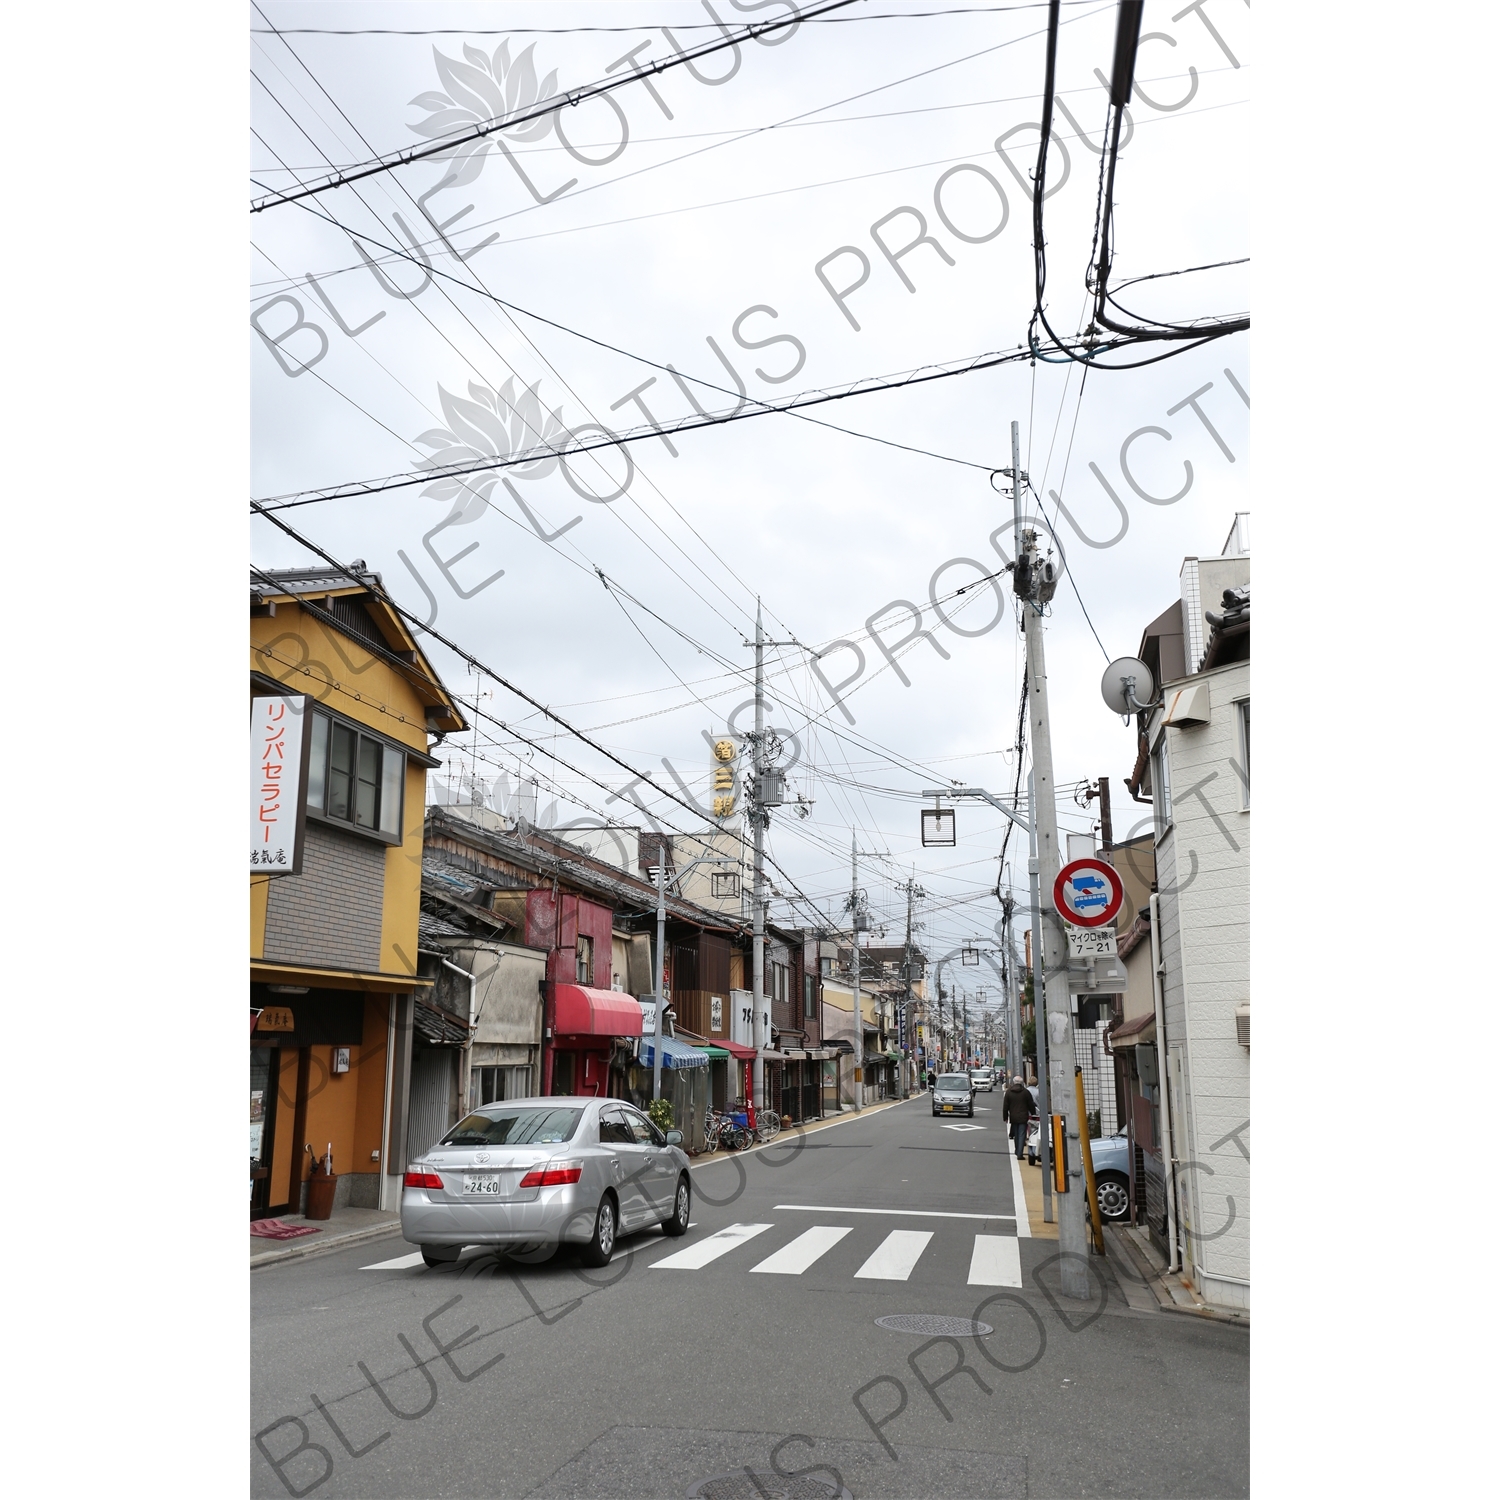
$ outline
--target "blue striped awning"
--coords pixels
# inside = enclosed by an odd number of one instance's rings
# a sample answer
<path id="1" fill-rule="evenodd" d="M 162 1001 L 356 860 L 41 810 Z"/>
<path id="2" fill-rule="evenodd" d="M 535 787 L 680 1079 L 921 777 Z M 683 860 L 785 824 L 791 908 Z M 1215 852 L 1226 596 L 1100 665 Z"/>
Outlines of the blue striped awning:
<path id="1" fill-rule="evenodd" d="M 711 1060 L 707 1052 L 672 1038 L 665 1037 L 661 1039 L 663 1069 L 684 1069 L 706 1066 Z M 640 1042 L 637 1062 L 644 1067 L 655 1067 L 654 1037 L 643 1037 Z"/>

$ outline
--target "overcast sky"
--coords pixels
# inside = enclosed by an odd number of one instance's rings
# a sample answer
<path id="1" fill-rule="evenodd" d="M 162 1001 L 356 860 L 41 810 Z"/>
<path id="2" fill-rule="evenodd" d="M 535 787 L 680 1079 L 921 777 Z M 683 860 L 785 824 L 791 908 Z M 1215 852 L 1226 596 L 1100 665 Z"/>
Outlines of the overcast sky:
<path id="1" fill-rule="evenodd" d="M 930 898 L 925 945 L 936 953 L 991 934 L 1003 818 L 966 805 L 955 849 L 923 851 L 914 793 L 943 779 L 1009 791 L 1022 655 L 1009 594 L 953 591 L 1001 564 L 990 536 L 1011 517 L 989 473 L 1009 463 L 1009 422 L 1019 420 L 1023 464 L 1056 524 L 1077 591 L 1059 588 L 1046 634 L 1058 784 L 1113 779 L 1117 837 L 1130 831 L 1137 809 L 1122 789 L 1134 757 L 1134 734 L 1102 706 L 1098 682 L 1107 657 L 1134 653 L 1144 625 L 1175 599 L 1184 555 L 1217 555 L 1237 511 L 1249 511 L 1249 338 L 1242 334 L 1135 372 L 1027 363 L 766 416 L 554 463 L 458 495 L 424 496 L 421 485 L 301 506 L 284 517 L 340 559 L 364 558 L 398 599 L 634 765 L 671 785 L 664 758 L 700 798 L 709 784 L 704 732 L 719 733 L 746 698 L 758 594 L 769 634 L 812 648 L 852 641 L 865 665 L 839 709 L 795 645 L 770 650 L 773 724 L 797 735 L 791 790 L 813 803 L 804 819 L 777 814 L 768 845 L 798 886 L 831 917 L 846 894 L 852 828 L 866 851 L 862 883 L 899 941 L 898 882 L 913 867 Z M 555 116 L 465 163 L 428 160 L 252 218 L 253 493 L 258 499 L 409 472 L 450 438 L 501 432 L 491 409 L 574 430 L 671 421 L 693 410 L 670 376 L 637 356 L 767 400 L 1025 344 L 1033 294 L 1029 197 L 1043 72 L 1044 7 L 921 16 L 910 0 L 863 0 L 777 44 L 749 43 Z M 710 7 L 730 25 L 786 8 L 623 0 L 614 5 L 266 5 L 278 28 L 474 28 L 468 35 L 255 35 L 252 194 L 427 139 L 413 127 L 457 122 L 490 89 L 511 108 L 549 87 L 591 84 L 632 49 L 648 65 L 713 34 Z M 1137 96 L 1120 160 L 1114 282 L 1247 255 L 1248 10 L 1209 4 L 1216 38 L 1197 14 L 1148 5 Z M 1059 95 L 1086 141 L 1064 116 L 1046 205 L 1050 318 L 1061 333 L 1078 331 L 1093 220 L 1114 6 L 1065 4 Z M 479 774 L 536 775 L 561 821 L 600 810 L 638 824 L 631 807 L 487 724 L 479 733 Z M 629 777 L 440 647 L 433 662 L 462 696 L 622 791 Z M 1248 308 L 1248 266 L 1185 275 L 1121 294 L 1135 312 L 1173 318 Z M 893 667 L 871 636 L 868 620 L 910 600 L 932 635 L 897 651 Z M 257 520 L 251 545 L 262 567 L 304 562 L 308 554 Z M 836 685 L 857 665 L 851 646 L 830 650 L 819 665 Z M 876 621 L 889 646 L 912 630 L 908 610 Z M 418 243 L 431 275 L 379 247 Z M 522 28 L 629 26 L 631 31 L 528 34 Z M 668 824 L 694 823 L 680 807 L 648 797 Z M 1064 800 L 1064 827 L 1082 830 L 1093 816 Z M 732 407 L 732 396 L 695 388 L 709 410 Z M 1025 884 L 1025 850 L 1011 841 L 1013 877 Z M 778 919 L 806 921 L 805 909 L 775 902 Z M 596 569 L 649 609 L 606 591 Z"/>

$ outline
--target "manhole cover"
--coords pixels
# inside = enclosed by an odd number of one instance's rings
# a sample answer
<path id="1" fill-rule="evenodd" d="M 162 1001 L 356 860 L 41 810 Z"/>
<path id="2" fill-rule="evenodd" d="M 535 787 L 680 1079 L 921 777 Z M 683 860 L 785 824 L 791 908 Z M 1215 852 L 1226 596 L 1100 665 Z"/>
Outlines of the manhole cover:
<path id="1" fill-rule="evenodd" d="M 993 1330 L 990 1325 L 965 1318 L 927 1314 L 894 1314 L 875 1319 L 877 1325 L 887 1330 L 929 1336 L 970 1337 L 990 1334 Z"/>
<path id="2" fill-rule="evenodd" d="M 853 1500 L 852 1492 L 834 1483 L 832 1479 L 809 1475 L 785 1478 L 766 1470 L 747 1470 L 743 1468 L 731 1473 L 699 1481 L 686 1492 L 688 1500 Z"/>

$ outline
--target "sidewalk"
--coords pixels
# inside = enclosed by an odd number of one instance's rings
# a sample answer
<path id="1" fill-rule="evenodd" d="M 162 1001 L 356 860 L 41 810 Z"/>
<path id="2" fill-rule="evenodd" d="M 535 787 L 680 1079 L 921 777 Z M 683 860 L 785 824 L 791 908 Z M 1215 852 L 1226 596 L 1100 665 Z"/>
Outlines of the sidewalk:
<path id="1" fill-rule="evenodd" d="M 362 1241 L 374 1239 L 400 1230 L 400 1215 L 372 1209 L 347 1207 L 336 1210 L 327 1221 L 311 1221 L 300 1215 L 282 1215 L 280 1222 L 293 1226 L 310 1225 L 320 1232 L 286 1241 L 250 1236 L 250 1265 L 252 1269 L 279 1262 L 330 1252 Z"/>
<path id="2" fill-rule="evenodd" d="M 1168 1272 L 1165 1262 L 1143 1227 L 1120 1224 L 1105 1227 L 1113 1253 L 1129 1261 L 1154 1297 L 1160 1310 L 1250 1327 L 1250 1314 L 1242 1309 L 1221 1307 L 1203 1302 L 1183 1276 Z"/>
<path id="3" fill-rule="evenodd" d="M 1023 1183 L 1031 1237 L 1037 1239 L 1058 1240 L 1058 1227 L 1055 1214 L 1053 1222 L 1047 1224 L 1043 1217 L 1044 1207 L 1042 1189 L 1042 1174 L 1040 1166 L 1032 1166 L 1023 1157 L 1017 1165 Z"/>

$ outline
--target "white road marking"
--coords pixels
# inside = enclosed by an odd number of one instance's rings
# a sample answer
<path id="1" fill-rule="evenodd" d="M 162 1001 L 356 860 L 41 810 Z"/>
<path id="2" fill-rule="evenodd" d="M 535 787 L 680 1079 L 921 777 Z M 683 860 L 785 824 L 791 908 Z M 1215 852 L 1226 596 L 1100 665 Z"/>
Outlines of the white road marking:
<path id="1" fill-rule="evenodd" d="M 984 1235 L 975 1235 L 968 1281 L 968 1285 L 1021 1287 L 1022 1283 L 1018 1237 Z"/>
<path id="2" fill-rule="evenodd" d="M 808 1211 L 838 1215 L 845 1214 L 865 1214 L 986 1220 L 1010 1220 L 1014 1215 L 995 1213 L 987 1214 L 939 1211 L 906 1210 L 857 1207 L 838 1207 L 807 1205 L 779 1204 L 774 1206 L 776 1211 Z"/>
<path id="3" fill-rule="evenodd" d="M 1016 1230 L 1018 1237 L 1031 1237 L 1029 1222 L 1019 1158 L 1011 1154 L 1012 1181 L 1014 1198 Z"/>
<path id="4" fill-rule="evenodd" d="M 752 1272 L 775 1274 L 798 1275 L 805 1271 L 851 1231 L 848 1227 L 819 1226 L 805 1232 L 768 1258 L 751 1268 Z"/>
<path id="5" fill-rule="evenodd" d="M 856 1279 L 907 1280 L 933 1235 L 931 1231 L 907 1231 L 895 1230 L 890 1232 L 881 1244 L 855 1274 Z"/>
<path id="6" fill-rule="evenodd" d="M 768 1224 L 734 1224 L 681 1251 L 654 1262 L 650 1268 L 700 1269 L 772 1226 Z"/>
<path id="7" fill-rule="evenodd" d="M 987 1129 L 987 1126 L 971 1123 L 957 1123 L 953 1124 L 945 1124 L 939 1127 L 957 1131 L 970 1131 Z"/>
<path id="8" fill-rule="evenodd" d="M 421 1251 L 367 1266 L 361 1267 L 362 1270 L 396 1270 L 409 1268 L 423 1264 L 423 1257 Z"/>

